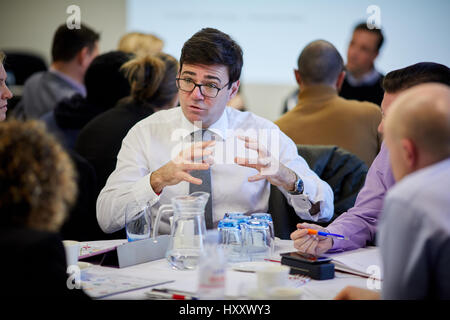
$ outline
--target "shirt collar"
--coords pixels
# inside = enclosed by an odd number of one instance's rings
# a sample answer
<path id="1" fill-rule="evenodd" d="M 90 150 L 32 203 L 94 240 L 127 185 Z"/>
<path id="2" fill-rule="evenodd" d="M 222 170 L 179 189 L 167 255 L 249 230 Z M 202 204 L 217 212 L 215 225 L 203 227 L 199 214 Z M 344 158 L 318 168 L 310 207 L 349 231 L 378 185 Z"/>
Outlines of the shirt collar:
<path id="1" fill-rule="evenodd" d="M 332 98 L 333 97 L 338 95 L 336 88 L 326 85 L 311 85 L 313 86 L 309 86 L 302 88 L 299 92 L 298 99 L 299 101 L 315 99 L 313 100 L 327 100 Z"/>
<path id="2" fill-rule="evenodd" d="M 358 79 L 352 76 L 350 72 L 347 72 L 347 81 L 348 81 L 350 85 L 354 86 L 371 85 L 378 81 L 380 74 L 373 68 L 370 72 L 366 73 L 362 78 Z"/>
<path id="3" fill-rule="evenodd" d="M 85 86 L 77 82 L 68 76 L 61 72 L 51 67 L 50 66 L 49 71 L 52 73 L 61 78 L 68 83 L 79 93 L 84 97 L 86 97 L 86 93 L 87 94 Z"/>
<path id="4" fill-rule="evenodd" d="M 220 118 L 207 129 L 212 132 L 223 140 L 225 140 L 229 135 L 228 124 L 228 120 L 227 107 L 226 107 Z M 192 133 L 198 130 L 201 130 L 202 128 L 196 126 L 187 119 L 181 108 L 181 127 L 184 133 L 182 137 L 184 139 Z"/>

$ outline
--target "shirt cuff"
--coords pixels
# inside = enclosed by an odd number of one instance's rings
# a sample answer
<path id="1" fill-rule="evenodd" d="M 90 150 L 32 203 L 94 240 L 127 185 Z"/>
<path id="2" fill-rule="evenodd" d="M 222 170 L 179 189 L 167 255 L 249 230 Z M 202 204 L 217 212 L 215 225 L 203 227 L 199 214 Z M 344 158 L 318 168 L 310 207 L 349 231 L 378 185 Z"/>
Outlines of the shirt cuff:
<path id="1" fill-rule="evenodd" d="M 150 173 L 138 180 L 134 185 L 132 189 L 135 198 L 138 203 L 148 203 L 150 207 L 151 207 L 156 204 L 159 200 L 160 196 L 159 195 L 155 193 L 150 184 L 150 177 L 152 173 L 151 171 Z"/>
<path id="2" fill-rule="evenodd" d="M 327 251 L 335 253 L 338 252 L 343 252 L 344 250 L 343 248 L 346 240 L 347 242 L 348 240 L 337 239 L 333 239 L 333 243 L 332 247 Z M 335 228 L 331 225 L 330 225 L 325 229 L 330 233 L 340 234 L 344 235 L 341 229 L 337 228 Z"/>

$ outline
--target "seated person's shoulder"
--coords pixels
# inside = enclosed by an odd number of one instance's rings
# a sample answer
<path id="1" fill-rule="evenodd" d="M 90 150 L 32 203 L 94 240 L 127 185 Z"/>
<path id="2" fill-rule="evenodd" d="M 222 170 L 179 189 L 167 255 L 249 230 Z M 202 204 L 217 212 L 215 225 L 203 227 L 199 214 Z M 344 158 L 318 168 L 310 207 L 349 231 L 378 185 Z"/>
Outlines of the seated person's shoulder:
<path id="1" fill-rule="evenodd" d="M 360 115 L 364 115 L 374 117 L 380 117 L 381 119 L 381 109 L 377 104 L 367 101 L 350 100 L 342 98 L 339 98 L 346 101 L 346 106 L 347 104 L 348 108 L 351 108 L 353 113 L 359 113 Z"/>
<path id="2" fill-rule="evenodd" d="M 144 129 L 159 130 L 161 127 L 164 128 L 180 120 L 182 113 L 180 107 L 176 107 L 170 109 L 158 111 L 137 122 L 130 130 L 131 131 L 141 130 Z"/>

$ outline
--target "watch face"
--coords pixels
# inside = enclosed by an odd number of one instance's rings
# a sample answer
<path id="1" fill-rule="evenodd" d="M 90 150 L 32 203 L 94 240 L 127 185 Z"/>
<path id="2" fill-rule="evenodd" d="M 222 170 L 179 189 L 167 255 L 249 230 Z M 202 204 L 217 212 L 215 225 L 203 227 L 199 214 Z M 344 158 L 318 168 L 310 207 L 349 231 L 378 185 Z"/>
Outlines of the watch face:
<path id="1" fill-rule="evenodd" d="M 300 193 L 302 193 L 304 188 L 304 185 L 302 179 L 298 178 L 300 179 L 297 182 L 297 188 L 296 188 L 297 190 L 296 191 Z"/>
<path id="2" fill-rule="evenodd" d="M 289 192 L 290 194 L 297 195 L 303 193 L 304 186 L 303 182 L 301 178 L 298 178 L 298 179 L 295 184 L 295 188 L 294 190 Z"/>

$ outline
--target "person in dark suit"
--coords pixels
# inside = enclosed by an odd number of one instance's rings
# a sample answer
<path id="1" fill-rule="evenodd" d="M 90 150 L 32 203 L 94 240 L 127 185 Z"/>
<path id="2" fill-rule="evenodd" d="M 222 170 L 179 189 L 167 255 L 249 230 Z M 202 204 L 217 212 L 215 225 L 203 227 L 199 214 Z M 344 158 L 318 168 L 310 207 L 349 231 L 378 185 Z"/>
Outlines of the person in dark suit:
<path id="1" fill-rule="evenodd" d="M 368 101 L 376 104 L 380 106 L 383 99 L 384 91 L 382 85 L 384 75 L 375 69 L 375 61 L 378 56 L 384 41 L 384 37 L 381 29 L 374 28 L 370 29 L 366 23 L 360 23 L 354 29 L 350 43 L 348 47 L 346 69 L 347 73 L 340 91 L 340 96 L 347 99 L 352 99 L 362 101 Z"/>
<path id="2" fill-rule="evenodd" d="M 73 203 L 77 193 L 75 178 L 76 174 L 70 158 L 53 136 L 47 133 L 43 124 L 35 120 L 23 122 L 15 120 L 10 120 L 0 124 L 0 251 L 5 258 L 0 265 L 0 273 L 2 277 L 2 295 L 14 296 L 43 297 L 52 296 L 62 298 L 88 298 L 82 290 L 70 289 L 68 283 L 67 266 L 64 248 L 58 231 L 65 219 L 67 211 Z"/>

